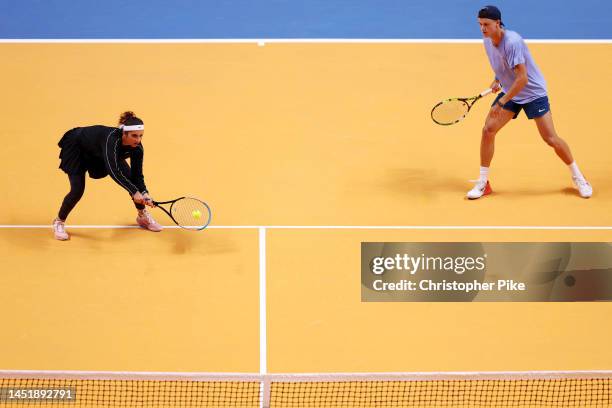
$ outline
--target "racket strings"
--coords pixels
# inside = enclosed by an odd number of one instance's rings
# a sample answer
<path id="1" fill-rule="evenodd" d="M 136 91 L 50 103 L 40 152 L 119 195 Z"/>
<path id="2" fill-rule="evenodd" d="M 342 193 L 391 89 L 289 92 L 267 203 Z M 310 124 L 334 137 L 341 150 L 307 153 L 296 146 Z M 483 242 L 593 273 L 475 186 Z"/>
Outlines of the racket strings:
<path id="1" fill-rule="evenodd" d="M 208 224 L 210 217 L 210 212 L 208 207 L 202 202 L 196 199 L 190 198 L 183 198 L 173 204 L 171 208 L 171 213 L 176 223 L 182 227 L 190 229 L 200 229 L 204 227 Z"/>
<path id="2" fill-rule="evenodd" d="M 468 113 L 469 109 L 469 105 L 464 101 L 456 99 L 445 101 L 437 105 L 433 110 L 431 116 L 434 121 L 440 124 L 451 124 L 456 122 L 464 117 Z"/>

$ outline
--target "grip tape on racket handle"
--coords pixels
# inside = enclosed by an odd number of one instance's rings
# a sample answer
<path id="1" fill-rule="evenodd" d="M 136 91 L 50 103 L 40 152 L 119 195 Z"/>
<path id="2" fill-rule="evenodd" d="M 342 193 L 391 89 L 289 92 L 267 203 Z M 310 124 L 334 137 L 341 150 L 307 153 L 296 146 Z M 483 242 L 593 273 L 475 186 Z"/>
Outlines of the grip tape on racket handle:
<path id="1" fill-rule="evenodd" d="M 491 88 L 489 88 L 487 89 L 482 92 L 481 91 L 480 97 L 486 96 L 487 95 L 493 91 L 493 89 Z"/>

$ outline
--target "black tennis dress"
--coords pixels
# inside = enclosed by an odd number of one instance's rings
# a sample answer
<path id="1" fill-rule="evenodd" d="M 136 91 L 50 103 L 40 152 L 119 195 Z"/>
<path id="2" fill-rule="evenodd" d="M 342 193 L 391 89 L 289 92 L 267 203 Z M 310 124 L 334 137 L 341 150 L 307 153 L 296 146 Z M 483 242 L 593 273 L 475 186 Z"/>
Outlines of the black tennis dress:
<path id="1" fill-rule="evenodd" d="M 122 130 L 118 128 L 102 126 L 79 127 L 72 129 L 65 133 L 58 144 L 61 149 L 60 156 L 61 162 L 59 168 L 69 175 L 89 173 L 90 178 L 98 179 L 110 175 L 113 180 L 132 195 L 138 192 L 143 193 L 147 192 L 142 169 L 144 150 L 141 144 L 134 148 L 122 145 Z M 130 165 L 125 161 L 130 158 Z"/>

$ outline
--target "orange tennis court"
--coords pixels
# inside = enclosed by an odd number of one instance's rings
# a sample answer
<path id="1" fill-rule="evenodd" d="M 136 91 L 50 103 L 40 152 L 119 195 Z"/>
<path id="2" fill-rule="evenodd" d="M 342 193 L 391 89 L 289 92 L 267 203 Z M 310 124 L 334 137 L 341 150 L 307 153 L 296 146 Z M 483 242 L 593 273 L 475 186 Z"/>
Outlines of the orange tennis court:
<path id="1" fill-rule="evenodd" d="M 544 371 L 598 371 L 612 368 L 610 302 L 546 303 L 370 303 L 360 301 L 360 242 L 610 242 L 612 237 L 611 131 L 605 122 L 612 56 L 611 44 L 530 44 L 530 48 L 547 77 L 557 132 L 566 139 L 596 191 L 590 200 L 581 199 L 572 185 L 569 172 L 523 114 L 499 134 L 491 178 L 495 194 L 474 202 L 464 199 L 478 168 L 480 131 L 492 97 L 478 102 L 463 123 L 449 127 L 435 126 L 429 116 L 432 105 L 448 96 L 470 96 L 488 85 L 491 75 L 481 44 L 409 43 L 266 43 L 264 47 L 253 43 L 2 43 L 4 88 L 1 172 L 5 198 L 0 204 L 0 253 L 4 262 L 0 308 L 4 312 L 1 370 L 53 370 L 111 372 L 322 373 Z M 85 195 L 66 223 L 71 241 L 56 242 L 49 227 L 69 186 L 59 166 L 57 140 L 71 127 L 98 124 L 113 126 L 123 110 L 133 110 L 146 121 L 144 170 L 151 195 L 160 200 L 189 194 L 204 199 L 213 209 L 213 225 L 199 233 L 168 228 L 157 235 L 135 227 L 133 206 L 127 194 L 110 179 L 88 180 Z M 139 63 L 100 63 L 129 56 Z M 159 211 L 151 210 L 167 227 L 173 224 Z M 461 59 L 459 67 L 442 63 Z"/>

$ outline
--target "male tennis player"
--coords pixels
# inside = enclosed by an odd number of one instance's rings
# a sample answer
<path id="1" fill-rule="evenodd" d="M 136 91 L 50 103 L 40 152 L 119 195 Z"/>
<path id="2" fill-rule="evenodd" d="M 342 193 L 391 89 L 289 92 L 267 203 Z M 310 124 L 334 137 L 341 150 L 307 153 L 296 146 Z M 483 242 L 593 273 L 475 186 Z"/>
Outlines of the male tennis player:
<path id="1" fill-rule="evenodd" d="M 65 196 L 57 217 L 53 222 L 53 229 L 56 240 L 68 240 L 69 236 L 65 229 L 64 223 L 71 211 L 82 197 L 85 187 L 85 173 L 88 172 L 90 177 L 96 179 L 110 175 L 115 182 L 128 191 L 138 211 L 137 222 L 141 227 L 158 233 L 162 228 L 145 209 L 145 205 L 153 206 L 152 200 L 148 193 L 144 180 L 142 168 L 144 151 L 141 142 L 144 131 L 144 122 L 129 111 L 121 115 L 118 128 L 102 126 L 77 127 L 65 133 L 58 144 L 61 148 L 60 156 L 61 162 L 59 167 L 67 174 L 70 184 L 70 192 Z M 125 161 L 130 157 L 130 165 Z"/>
<path id="2" fill-rule="evenodd" d="M 495 92 L 502 90 L 495 100 L 485 122 L 482 132 L 480 155 L 481 164 L 479 177 L 474 188 L 467 193 L 467 199 L 477 199 L 492 192 L 488 179 L 489 169 L 494 153 L 494 144 L 496 133 L 512 119 L 517 117 L 520 111 L 524 110 L 529 119 L 533 119 L 543 140 L 554 149 L 556 153 L 570 169 L 574 183 L 581 197 L 586 198 L 591 197 L 593 190 L 580 171 L 573 158 L 567 143 L 556 134 L 554 127 L 547 94 L 546 83 L 542 74 L 536 65 L 524 41 L 518 33 L 504 28 L 500 10 L 494 6 L 486 6 L 478 11 L 478 19 L 483 36 L 485 49 L 492 68 L 495 73 L 495 78 L 491 86 Z"/>

